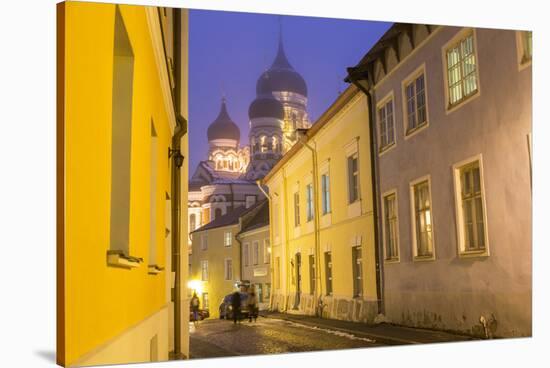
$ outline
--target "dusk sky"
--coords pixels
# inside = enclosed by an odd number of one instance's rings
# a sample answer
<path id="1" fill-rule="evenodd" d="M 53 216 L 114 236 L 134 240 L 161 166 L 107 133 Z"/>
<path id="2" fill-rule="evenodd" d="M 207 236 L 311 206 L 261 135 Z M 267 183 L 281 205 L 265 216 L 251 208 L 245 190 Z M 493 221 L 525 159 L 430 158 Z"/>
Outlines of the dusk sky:
<path id="1" fill-rule="evenodd" d="M 228 112 L 241 131 L 241 145 L 247 144 L 249 127 L 248 108 L 255 97 L 256 82 L 261 73 L 270 67 L 276 55 L 280 22 L 282 22 L 283 41 L 287 57 L 292 66 L 305 79 L 308 90 L 308 110 L 310 121 L 314 122 L 348 85 L 343 81 L 348 66 L 354 66 L 391 25 L 390 23 L 307 17 L 286 16 L 214 11 L 190 10 L 189 23 L 190 30 L 189 49 L 189 112 L 190 176 L 194 171 L 199 161 L 207 159 L 208 145 L 206 134 L 207 127 L 217 116 L 220 109 L 222 93 L 226 96 Z"/>

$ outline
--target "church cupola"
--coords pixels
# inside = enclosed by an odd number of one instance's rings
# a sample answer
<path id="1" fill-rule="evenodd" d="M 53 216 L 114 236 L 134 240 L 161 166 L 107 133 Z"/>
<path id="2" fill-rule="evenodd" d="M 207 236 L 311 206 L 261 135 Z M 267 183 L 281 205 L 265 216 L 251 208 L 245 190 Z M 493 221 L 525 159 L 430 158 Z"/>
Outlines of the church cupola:
<path id="1" fill-rule="evenodd" d="M 240 136 L 240 129 L 230 117 L 227 111 L 225 98 L 222 98 L 222 102 L 220 111 L 216 119 L 212 122 L 208 128 L 207 133 L 208 140 L 211 146 L 222 147 L 229 147 L 236 148 L 239 146 Z"/>

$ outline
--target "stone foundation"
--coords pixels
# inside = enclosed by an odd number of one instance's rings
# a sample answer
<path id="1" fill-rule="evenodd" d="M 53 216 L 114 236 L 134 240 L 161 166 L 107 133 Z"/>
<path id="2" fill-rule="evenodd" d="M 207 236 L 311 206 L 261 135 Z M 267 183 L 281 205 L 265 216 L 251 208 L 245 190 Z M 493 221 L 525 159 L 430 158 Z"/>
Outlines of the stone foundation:
<path id="1" fill-rule="evenodd" d="M 322 317 L 325 318 L 373 324 L 377 314 L 377 302 L 356 298 L 352 298 L 340 296 L 323 296 L 322 301 L 323 305 L 322 310 Z M 278 294 L 273 294 L 272 304 L 270 310 L 273 311 L 315 316 L 318 301 L 313 295 L 301 293 L 297 308 L 294 308 L 296 303 L 297 295 L 294 293 L 288 295 Z"/>

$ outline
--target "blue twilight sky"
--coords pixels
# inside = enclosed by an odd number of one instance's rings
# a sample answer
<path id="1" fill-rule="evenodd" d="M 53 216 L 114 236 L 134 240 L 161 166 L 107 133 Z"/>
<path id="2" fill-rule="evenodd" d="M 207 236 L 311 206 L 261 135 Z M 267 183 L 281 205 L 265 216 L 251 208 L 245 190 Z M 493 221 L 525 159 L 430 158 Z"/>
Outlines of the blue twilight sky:
<path id="1" fill-rule="evenodd" d="M 255 97 L 256 82 L 261 73 L 271 66 L 277 51 L 279 27 L 281 21 L 285 51 L 291 65 L 305 79 L 308 90 L 308 111 L 311 123 L 315 121 L 348 85 L 343 81 L 348 66 L 354 66 L 391 25 L 390 23 L 308 17 L 286 16 L 233 12 L 190 10 L 189 21 L 190 36 L 189 43 L 189 108 L 190 176 L 195 169 L 199 161 L 207 159 L 208 145 L 206 134 L 208 126 L 217 116 L 220 109 L 222 90 L 226 97 L 228 112 L 241 131 L 241 145 L 248 143 L 248 107 Z"/>

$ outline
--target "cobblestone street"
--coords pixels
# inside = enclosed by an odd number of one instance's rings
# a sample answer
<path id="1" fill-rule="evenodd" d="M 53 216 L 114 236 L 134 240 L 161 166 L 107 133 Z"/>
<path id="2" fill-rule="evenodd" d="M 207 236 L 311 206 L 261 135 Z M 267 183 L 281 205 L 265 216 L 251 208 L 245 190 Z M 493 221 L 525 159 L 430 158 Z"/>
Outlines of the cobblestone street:
<path id="1" fill-rule="evenodd" d="M 232 321 L 220 320 L 206 320 L 201 322 L 197 328 L 190 326 L 190 359 L 250 355 L 329 350 L 383 346 L 374 339 L 356 336 L 351 334 L 335 330 L 317 327 L 285 320 L 261 317 L 254 324 L 245 320 L 235 326 Z"/>

